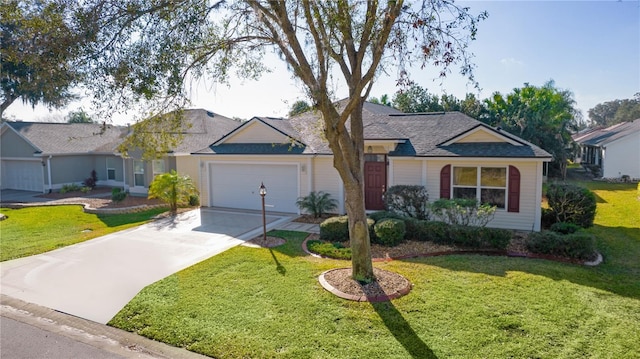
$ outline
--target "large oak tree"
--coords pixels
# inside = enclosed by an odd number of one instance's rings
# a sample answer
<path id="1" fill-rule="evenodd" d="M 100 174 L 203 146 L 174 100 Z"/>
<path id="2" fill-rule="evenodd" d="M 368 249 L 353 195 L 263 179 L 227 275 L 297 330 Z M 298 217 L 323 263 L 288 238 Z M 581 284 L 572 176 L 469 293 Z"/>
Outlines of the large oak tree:
<path id="1" fill-rule="evenodd" d="M 322 121 L 324 134 L 334 155 L 334 165 L 344 184 L 352 252 L 352 267 L 355 280 L 374 281 L 364 203 L 364 147 L 362 107 L 376 79 L 383 71 L 397 68 L 400 83 L 408 83 L 410 67 L 436 66 L 444 77 L 453 65 L 459 65 L 461 73 L 473 80 L 467 45 L 475 37 L 477 24 L 486 14 L 472 15 L 468 9 L 445 0 L 425 0 L 411 5 L 401 0 L 379 1 L 235 1 L 231 2 L 196 0 L 92 0 L 83 16 L 87 24 L 93 24 L 100 35 L 90 67 L 100 74 L 96 83 L 97 95 L 127 106 L 139 100 L 181 104 L 187 93 L 185 83 L 191 78 L 208 78 L 219 82 L 228 79 L 233 68 L 238 76 L 256 78 L 265 68 L 263 62 L 265 51 L 274 51 L 287 65 L 294 77 L 298 79 Z M 348 97 L 340 108 L 332 96 L 333 82 L 338 82 L 348 90 Z"/>

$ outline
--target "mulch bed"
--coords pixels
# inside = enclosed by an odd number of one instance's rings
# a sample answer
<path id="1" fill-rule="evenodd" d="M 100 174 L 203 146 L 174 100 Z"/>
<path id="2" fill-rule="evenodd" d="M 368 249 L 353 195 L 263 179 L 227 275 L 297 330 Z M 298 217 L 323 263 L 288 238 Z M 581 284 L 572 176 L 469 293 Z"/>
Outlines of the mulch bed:
<path id="1" fill-rule="evenodd" d="M 245 241 L 245 245 L 253 247 L 257 247 L 270 248 L 279 246 L 284 244 L 287 242 L 283 238 L 271 236 L 267 236 L 265 241 L 264 235 L 260 235 L 246 242 Z"/>
<path id="2" fill-rule="evenodd" d="M 405 278 L 399 274 L 376 268 L 374 268 L 374 274 L 376 281 L 369 283 L 360 283 L 352 278 L 352 268 L 340 268 L 327 271 L 322 274 L 319 279 L 323 287 L 334 294 L 342 298 L 350 300 L 358 301 L 379 302 L 394 299 L 409 293 L 411 289 L 411 283 Z"/>
<path id="3" fill-rule="evenodd" d="M 91 208 L 102 209 L 127 208 L 132 207 L 136 207 L 145 205 L 152 206 L 164 204 L 160 199 L 148 199 L 145 197 L 141 197 L 128 195 L 123 201 L 115 202 L 111 200 L 111 188 L 107 187 L 97 187 L 87 193 L 77 191 L 64 193 L 54 192 L 40 195 L 36 197 L 52 199 L 49 203 L 54 204 L 88 204 Z M 33 204 L 38 206 L 38 203 Z"/>

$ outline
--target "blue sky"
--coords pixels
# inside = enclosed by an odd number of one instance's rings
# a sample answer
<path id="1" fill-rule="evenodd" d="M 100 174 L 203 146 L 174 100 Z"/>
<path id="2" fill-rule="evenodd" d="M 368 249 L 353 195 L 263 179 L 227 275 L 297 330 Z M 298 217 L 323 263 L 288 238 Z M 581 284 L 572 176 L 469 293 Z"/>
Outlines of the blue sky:
<path id="1" fill-rule="evenodd" d="M 435 70 L 413 72 L 413 80 L 435 94 L 447 93 L 462 98 L 466 92 L 472 92 L 484 99 L 497 91 L 505 94 L 527 82 L 533 85 L 541 85 L 553 78 L 557 87 L 572 91 L 578 107 L 587 119 L 587 111 L 599 103 L 615 99 L 630 98 L 640 90 L 640 1 L 463 1 L 458 4 L 470 7 L 472 12 L 488 11 L 490 17 L 479 24 L 477 39 L 469 46 L 475 55 L 474 62 L 477 66 L 474 74 L 482 89 L 479 93 L 454 71 L 444 80 L 438 78 Z M 248 119 L 253 116 L 285 116 L 290 106 L 295 100 L 304 98 L 300 86 L 293 80 L 283 64 L 273 56 L 266 56 L 273 72 L 263 75 L 260 81 L 244 80 L 232 80 L 230 86 L 204 82 L 196 85 L 192 98 L 193 108 L 204 108 L 226 116 Z M 90 112 L 90 105 L 76 102 L 61 111 L 50 112 L 45 108 L 37 106 L 35 110 L 15 102 L 6 112 L 9 117 L 30 121 L 60 120 L 68 111 L 83 107 Z M 383 94 L 393 95 L 396 91 L 394 77 L 381 77 L 376 83 L 371 95 L 378 97 Z M 113 117 L 119 123 L 131 122 L 132 114 Z M 345 97 L 346 89 L 338 86 L 335 90 L 337 98 Z"/>

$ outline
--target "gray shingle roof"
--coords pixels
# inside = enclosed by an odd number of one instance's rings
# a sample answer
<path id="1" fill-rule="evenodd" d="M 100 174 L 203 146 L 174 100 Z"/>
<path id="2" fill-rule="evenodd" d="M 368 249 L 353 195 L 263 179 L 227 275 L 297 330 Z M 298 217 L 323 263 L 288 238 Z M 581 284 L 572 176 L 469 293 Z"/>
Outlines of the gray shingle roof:
<path id="1" fill-rule="evenodd" d="M 585 135 L 577 137 L 577 143 L 590 146 L 603 146 L 628 135 L 640 131 L 640 119 L 633 120 L 635 121 L 617 124 L 607 128 L 592 131 Z"/>
<path id="2" fill-rule="evenodd" d="M 108 125 L 104 127 L 100 124 L 79 124 L 57 123 L 25 122 L 8 122 L 6 123 L 35 146 L 44 154 L 72 154 L 95 153 L 113 153 L 125 134 L 127 129 L 121 127 Z"/>
<path id="3" fill-rule="evenodd" d="M 181 153 L 193 153 L 208 148 L 211 144 L 231 131 L 240 125 L 240 122 L 218 114 L 202 109 L 190 109 L 183 112 L 184 119 L 192 125 L 189 128 L 183 129 L 182 133 L 184 137 L 182 142 L 174 150 L 174 152 Z"/>

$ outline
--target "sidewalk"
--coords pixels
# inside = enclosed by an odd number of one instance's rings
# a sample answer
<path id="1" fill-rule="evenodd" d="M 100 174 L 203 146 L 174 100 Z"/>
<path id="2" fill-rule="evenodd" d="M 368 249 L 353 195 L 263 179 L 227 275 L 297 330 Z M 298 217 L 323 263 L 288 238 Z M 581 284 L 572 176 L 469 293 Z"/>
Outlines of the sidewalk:
<path id="1" fill-rule="evenodd" d="M 318 224 L 314 224 L 295 222 L 290 221 L 279 226 L 275 229 L 283 230 L 296 231 L 318 234 L 320 233 L 320 228 Z"/>

